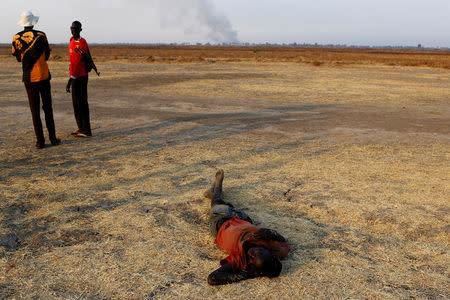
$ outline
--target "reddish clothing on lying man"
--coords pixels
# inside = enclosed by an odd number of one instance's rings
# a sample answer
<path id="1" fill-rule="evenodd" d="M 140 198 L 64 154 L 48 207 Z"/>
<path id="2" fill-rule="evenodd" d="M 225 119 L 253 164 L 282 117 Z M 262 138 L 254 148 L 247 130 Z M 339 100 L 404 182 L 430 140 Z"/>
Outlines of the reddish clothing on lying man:
<path id="1" fill-rule="evenodd" d="M 270 240 L 262 240 L 254 238 L 253 234 L 259 230 L 260 228 L 246 221 L 236 218 L 232 218 L 226 221 L 219 229 L 215 243 L 230 255 L 221 261 L 221 265 L 228 263 L 230 263 L 234 271 L 239 270 L 245 270 L 247 267 L 247 261 L 244 244 L 248 243 L 254 246 L 261 246 L 271 251 L 273 255 L 274 255 L 280 259 L 286 257 L 290 250 L 289 244 L 285 242 L 281 242 Z"/>

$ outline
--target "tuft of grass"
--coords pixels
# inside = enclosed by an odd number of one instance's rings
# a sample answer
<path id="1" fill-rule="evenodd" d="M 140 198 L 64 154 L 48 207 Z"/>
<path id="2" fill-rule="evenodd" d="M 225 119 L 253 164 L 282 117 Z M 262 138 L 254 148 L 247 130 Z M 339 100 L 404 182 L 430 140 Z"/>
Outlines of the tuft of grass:
<path id="1" fill-rule="evenodd" d="M 20 66 L 10 57 L 0 60 L 1 143 L 0 152 L 0 298 L 53 298 L 162 299 L 217 298 L 230 299 L 274 297 L 291 299 L 364 298 L 448 298 L 449 206 L 449 128 L 447 71 L 428 68 L 390 67 L 369 62 L 345 68 L 316 68 L 309 63 L 279 62 L 284 50 L 265 55 L 262 63 L 243 57 L 239 49 L 212 49 L 204 56 L 216 60 L 216 64 L 199 63 L 195 49 L 165 48 L 95 48 L 103 77 L 92 77 L 89 86 L 89 98 L 94 136 L 80 141 L 69 136 L 75 125 L 70 97 L 64 92 L 68 61 L 50 61 L 57 133 L 63 142 L 60 146 L 35 150 L 28 104 L 24 95 Z M 208 229 L 208 200 L 201 195 L 209 185 L 217 168 L 225 169 L 224 198 L 251 216 L 257 225 L 275 229 L 288 239 L 293 248 L 278 279 L 259 278 L 221 287 L 208 287 L 206 279 L 226 254 L 215 245 Z M 158 64 L 144 63 L 150 53 L 158 58 Z M 123 54 L 124 49 L 135 49 L 132 57 Z M 111 61 L 112 55 L 120 55 L 121 61 Z M 442 112 L 431 116 L 426 112 Z M 179 63 L 182 56 L 188 63 Z M 174 57 L 178 63 L 169 64 Z"/>
<path id="2" fill-rule="evenodd" d="M 324 64 L 322 61 L 313 61 L 312 64 L 314 66 L 320 66 Z"/>

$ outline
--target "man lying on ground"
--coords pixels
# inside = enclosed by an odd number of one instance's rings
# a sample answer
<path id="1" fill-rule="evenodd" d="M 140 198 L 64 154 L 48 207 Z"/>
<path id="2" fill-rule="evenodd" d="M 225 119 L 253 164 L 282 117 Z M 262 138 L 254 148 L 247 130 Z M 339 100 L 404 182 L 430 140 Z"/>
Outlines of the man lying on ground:
<path id="1" fill-rule="evenodd" d="M 224 176 L 223 170 L 219 170 L 216 174 L 215 180 L 211 188 L 206 191 L 204 196 L 211 199 L 211 211 L 210 215 L 211 233 L 216 236 L 215 243 L 230 255 L 220 261 L 221 267 L 213 272 L 208 277 L 208 283 L 212 285 L 218 285 L 232 283 L 251 278 L 266 276 L 270 278 L 276 277 L 280 274 L 282 267 L 280 260 L 286 257 L 290 250 L 290 248 L 284 237 L 275 231 L 264 228 L 259 228 L 252 224 L 252 220 L 244 213 L 237 210 L 229 203 L 225 202 L 222 198 L 222 184 Z"/>

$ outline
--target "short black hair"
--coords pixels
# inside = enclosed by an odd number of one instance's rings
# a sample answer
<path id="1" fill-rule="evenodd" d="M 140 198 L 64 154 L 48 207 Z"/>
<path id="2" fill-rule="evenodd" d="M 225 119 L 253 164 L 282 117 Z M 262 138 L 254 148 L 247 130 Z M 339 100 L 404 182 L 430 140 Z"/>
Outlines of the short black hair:
<path id="1" fill-rule="evenodd" d="M 71 27 L 75 27 L 82 28 L 82 26 L 81 22 L 77 21 L 74 21 L 71 26 Z"/>
<path id="2" fill-rule="evenodd" d="M 278 277 L 280 274 L 282 269 L 282 265 L 279 259 L 271 254 L 270 258 L 265 261 L 261 271 L 261 276 L 266 276 L 270 278 Z"/>

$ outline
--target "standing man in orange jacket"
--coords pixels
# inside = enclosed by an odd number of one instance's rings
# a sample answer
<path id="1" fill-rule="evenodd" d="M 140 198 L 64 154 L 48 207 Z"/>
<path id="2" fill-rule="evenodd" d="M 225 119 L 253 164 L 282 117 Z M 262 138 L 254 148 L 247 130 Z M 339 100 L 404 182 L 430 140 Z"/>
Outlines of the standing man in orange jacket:
<path id="1" fill-rule="evenodd" d="M 72 99 L 75 117 L 78 128 L 79 129 L 71 133 L 74 136 L 83 138 L 92 136 L 89 113 L 88 96 L 87 90 L 88 78 L 88 70 L 86 68 L 86 54 L 90 56 L 88 45 L 85 39 L 81 38 L 80 33 L 82 30 L 82 24 L 78 21 L 74 21 L 70 27 L 72 35 L 69 46 L 70 64 L 70 77 L 65 91 L 70 92 L 70 88 L 72 88 Z"/>
<path id="2" fill-rule="evenodd" d="M 51 77 L 47 63 L 51 51 L 45 33 L 33 29 L 40 17 L 34 15 L 29 11 L 22 13 L 18 26 L 23 26 L 24 30 L 18 33 L 13 37 L 12 48 L 12 55 L 16 57 L 17 61 L 22 63 L 23 75 L 23 80 L 28 96 L 35 134 L 37 139 L 36 146 L 39 150 L 45 147 L 45 141 L 42 124 L 40 117 L 40 99 L 42 99 L 42 105 L 45 115 L 46 126 L 49 134 L 49 138 L 52 145 L 60 145 L 60 139 L 56 138 L 53 115 L 51 91 L 50 81 Z"/>

